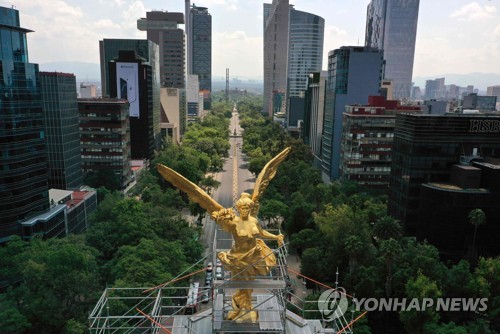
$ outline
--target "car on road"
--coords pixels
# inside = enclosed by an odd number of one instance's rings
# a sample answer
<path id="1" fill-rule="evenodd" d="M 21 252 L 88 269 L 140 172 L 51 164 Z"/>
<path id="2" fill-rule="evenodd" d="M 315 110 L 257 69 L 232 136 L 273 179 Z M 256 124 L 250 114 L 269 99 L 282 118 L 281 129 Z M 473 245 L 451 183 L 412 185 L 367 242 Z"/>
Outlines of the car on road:
<path id="1" fill-rule="evenodd" d="M 210 285 L 212 281 L 213 277 L 213 273 L 211 272 L 207 272 L 205 278 L 205 285 Z"/>
<path id="2" fill-rule="evenodd" d="M 216 267 L 215 278 L 217 279 L 221 279 L 223 278 L 223 274 L 222 267 L 218 266 L 220 267 Z"/>
<path id="3" fill-rule="evenodd" d="M 208 262 L 206 269 L 207 272 L 212 272 L 213 268 L 213 264 L 212 262 Z"/>
<path id="4" fill-rule="evenodd" d="M 221 259 L 216 259 L 216 267 L 221 267 L 222 265 L 221 261 L 219 260 Z"/>

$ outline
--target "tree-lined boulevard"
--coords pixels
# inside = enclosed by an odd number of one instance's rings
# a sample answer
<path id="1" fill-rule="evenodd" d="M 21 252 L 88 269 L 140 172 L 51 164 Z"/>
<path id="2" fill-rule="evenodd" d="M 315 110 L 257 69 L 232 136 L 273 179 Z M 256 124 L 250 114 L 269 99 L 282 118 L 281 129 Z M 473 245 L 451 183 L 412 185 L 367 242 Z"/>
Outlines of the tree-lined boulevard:
<path id="1" fill-rule="evenodd" d="M 0 333 L 85 333 L 88 313 L 105 287 L 139 287 L 154 286 L 168 281 L 202 258 L 205 251 L 201 241 L 211 244 L 216 226 L 199 206 L 189 203 L 185 194 L 180 193 L 159 177 L 154 168 L 156 163 L 165 164 L 201 186 L 225 207 L 232 207 L 235 197 L 244 191 L 252 191 L 254 179 L 267 161 L 286 147 L 292 147 L 289 158 L 283 162 L 261 201 L 260 216 L 263 225 L 283 229 L 295 263 L 300 256 L 300 273 L 332 286 L 339 271 L 339 285 L 358 298 L 436 298 L 440 297 L 487 298 L 488 310 L 480 312 L 439 312 L 435 310 L 396 312 L 370 312 L 356 324 L 356 333 L 498 333 L 500 329 L 500 258 L 463 260 L 457 263 L 444 263 L 434 246 L 405 235 L 401 225 L 387 214 L 385 196 L 372 194 L 350 182 L 322 183 L 318 170 L 312 168 L 310 151 L 300 140 L 289 137 L 278 124 L 260 114 L 262 98 L 250 96 L 238 101 L 236 111 L 233 103 L 214 101 L 212 110 L 203 120 L 189 125 L 181 145 L 165 141 L 164 149 L 157 154 L 148 171 L 144 172 L 129 197 L 124 198 L 120 193 L 99 189 L 102 200 L 92 219 L 92 226 L 85 234 L 59 239 L 23 241 L 16 237 L 0 250 L 0 279 L 3 289 L 0 295 Z M 179 213 L 188 206 L 195 219 L 202 216 L 203 228 L 185 221 Z M 316 300 L 321 288 L 309 280 L 307 300 Z M 218 232 L 218 248 L 231 248 L 231 237 Z M 479 230 L 483 221 L 480 212 L 474 212 L 469 219 Z M 317 312 L 308 312 L 307 317 L 321 317 Z M 116 304 L 119 310 L 127 305 Z"/>

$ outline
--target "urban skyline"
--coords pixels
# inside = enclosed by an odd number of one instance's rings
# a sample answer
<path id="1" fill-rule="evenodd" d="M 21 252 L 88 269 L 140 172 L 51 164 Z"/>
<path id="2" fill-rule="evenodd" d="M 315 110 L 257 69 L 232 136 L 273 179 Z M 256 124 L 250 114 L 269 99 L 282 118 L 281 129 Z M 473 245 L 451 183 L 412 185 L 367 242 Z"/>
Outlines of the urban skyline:
<path id="1" fill-rule="evenodd" d="M 154 0 L 142 1 L 132 1 L 118 0 L 110 2 L 95 0 L 84 3 L 72 0 L 47 2 L 35 1 L 19 1 L 14 7 L 20 11 L 23 24 L 36 33 L 29 34 L 31 61 L 39 63 L 71 61 L 86 62 L 98 64 L 98 41 L 104 38 L 145 38 L 145 33 L 137 30 L 136 20 L 144 16 L 148 10 L 166 10 L 174 12 L 184 12 L 184 3 L 180 0 L 162 2 Z M 490 1 L 445 0 L 431 3 L 422 2 L 420 7 L 413 77 L 440 75 L 450 73 L 494 72 L 500 62 L 500 16 L 499 5 L 496 0 Z M 230 68 L 233 76 L 262 80 L 262 46 L 263 42 L 262 23 L 262 1 L 243 2 L 238 0 L 206 0 L 195 4 L 208 7 L 213 19 L 213 77 L 223 77 L 226 68 Z M 323 66 L 325 70 L 327 53 L 336 48 L 349 45 L 362 45 L 365 38 L 366 11 L 369 0 L 345 3 L 340 1 L 314 0 L 310 1 L 299 0 L 290 2 L 296 9 L 325 17 L 325 44 L 323 54 Z M 12 3 L 1 0 L 0 5 L 10 7 Z M 74 43 L 75 37 L 80 43 Z"/>

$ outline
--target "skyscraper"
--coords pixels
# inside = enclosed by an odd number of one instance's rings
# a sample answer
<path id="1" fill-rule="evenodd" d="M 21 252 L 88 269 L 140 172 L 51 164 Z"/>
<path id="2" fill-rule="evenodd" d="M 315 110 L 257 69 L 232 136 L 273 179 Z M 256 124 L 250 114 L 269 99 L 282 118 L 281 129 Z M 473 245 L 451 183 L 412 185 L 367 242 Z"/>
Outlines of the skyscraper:
<path id="1" fill-rule="evenodd" d="M 471 226 L 467 220 L 467 216 L 472 209 L 480 208 L 485 211 L 489 224 L 483 241 L 498 250 L 498 243 L 500 212 L 498 204 L 500 199 L 500 153 L 500 116 L 479 114 L 414 115 L 402 114 L 396 117 L 390 181 L 390 190 L 388 200 L 388 209 L 390 214 L 402 222 L 408 235 L 414 235 L 440 242 L 462 248 L 471 232 L 466 226 Z"/>
<path id="2" fill-rule="evenodd" d="M 180 29 L 178 25 L 184 23 L 184 14 L 178 12 L 156 11 L 146 12 L 146 18 L 142 18 L 137 21 L 137 29 L 147 32 L 147 40 L 156 43 L 159 47 L 160 78 L 161 77 L 160 83 L 162 87 L 185 88 L 186 75 L 185 48 L 185 35 L 184 30 Z"/>
<path id="3" fill-rule="evenodd" d="M 141 63 L 152 67 L 145 72 L 147 76 L 148 86 L 140 84 L 143 91 L 132 91 L 137 98 L 136 103 L 132 102 L 132 95 L 127 97 L 132 104 L 131 109 L 130 121 L 131 127 L 135 127 L 138 123 L 145 121 L 144 119 L 140 120 L 138 116 L 140 112 L 133 107 L 141 108 L 153 108 L 147 111 L 143 110 L 144 114 L 152 115 L 152 121 L 154 142 L 157 149 L 161 145 L 160 114 L 160 106 L 159 89 L 160 85 L 159 54 L 158 45 L 153 42 L 148 40 L 122 39 L 105 39 L 100 42 L 101 73 L 103 92 L 103 96 L 117 96 L 112 93 L 117 88 L 112 82 L 116 82 L 116 77 L 110 75 L 110 67 L 111 61 L 118 59 L 120 51 L 130 51 L 135 53 L 135 55 L 141 58 Z M 142 158 L 135 154 L 136 150 L 133 150 L 132 159 Z M 132 129 L 132 142 L 136 137 Z M 133 87 L 139 89 L 136 87 L 127 85 L 129 89 Z M 138 62 L 135 58 L 132 62 Z M 151 152 L 148 150 L 142 153 Z"/>
<path id="4" fill-rule="evenodd" d="M 0 153 L 0 242 L 6 241 L 8 237 L 13 234 L 21 235 L 21 227 L 20 220 L 35 212 L 40 212 L 49 208 L 48 187 L 47 180 L 45 135 L 39 81 L 39 71 L 38 64 L 29 63 L 26 34 L 33 31 L 20 27 L 19 11 L 11 8 L 0 7 Z"/>
<path id="5" fill-rule="evenodd" d="M 104 39 L 99 41 L 100 61 L 102 95 L 102 97 L 109 97 L 110 92 L 109 83 L 109 62 L 117 58 L 120 50 L 125 51 L 135 51 L 137 55 L 145 59 L 154 64 L 158 61 L 156 53 L 158 53 L 158 46 L 148 40 L 140 39 Z"/>
<path id="6" fill-rule="evenodd" d="M 394 98 L 410 98 L 415 48 L 419 6 L 419 0 L 371 0 L 367 8 L 367 17 L 366 26 L 365 45 L 371 47 L 383 50 L 386 63 L 385 72 L 385 78 L 390 79 L 394 81 Z"/>
<path id="7" fill-rule="evenodd" d="M 317 73 L 311 73 L 308 78 L 307 89 L 305 96 L 305 107 L 304 124 L 302 130 L 302 136 L 305 144 L 309 145 L 314 156 L 314 164 L 317 166 L 320 160 L 321 148 L 321 140 L 323 129 L 324 109 L 327 73 L 325 70 Z"/>
<path id="8" fill-rule="evenodd" d="M 154 68 L 151 64 L 140 57 L 133 51 L 120 50 L 117 58 L 113 61 L 109 63 L 110 89 L 110 97 L 129 100 L 131 155 L 132 159 L 152 159 L 154 154 L 154 150 L 159 147 L 160 133 L 160 102 L 159 98 L 160 88 L 157 80 L 155 80 Z"/>
<path id="9" fill-rule="evenodd" d="M 198 7 L 194 3 L 186 14 L 186 30 L 188 50 L 187 61 L 187 65 L 188 75 L 197 75 L 199 82 L 199 89 L 204 92 L 204 109 L 210 109 L 212 82 L 211 84 L 212 74 L 212 18 L 206 7 Z"/>
<path id="10" fill-rule="evenodd" d="M 307 83 L 310 73 L 319 72 L 322 70 L 324 27 L 325 22 L 323 18 L 316 15 L 291 8 L 290 13 L 290 20 L 288 60 L 288 77 L 289 81 L 288 88 L 288 97 L 295 97 L 303 96 L 303 92 L 307 89 Z"/>
<path id="11" fill-rule="evenodd" d="M 369 96 L 379 95 L 381 79 L 383 75 L 383 59 L 382 50 L 366 47 L 345 46 L 329 52 L 328 57 L 328 67 L 327 90 L 326 94 L 321 154 L 323 178 L 326 182 L 339 177 L 340 156 L 342 129 L 342 116 L 347 105 L 366 104 Z"/>
<path id="12" fill-rule="evenodd" d="M 286 107 L 287 73 L 288 69 L 288 38 L 290 11 L 289 0 L 273 0 L 272 4 L 264 4 L 264 93 L 264 113 L 273 116 L 273 94 L 285 94 L 284 103 L 284 107 Z"/>
<path id="13" fill-rule="evenodd" d="M 301 11 L 295 10 L 291 5 L 290 12 L 290 19 L 288 57 L 288 79 L 286 119 L 286 125 L 289 131 L 293 129 L 299 129 L 304 118 L 305 91 L 307 90 L 307 81 L 310 73 L 321 71 L 322 67 L 324 32 L 324 19 L 316 15 Z"/>
<path id="14" fill-rule="evenodd" d="M 80 142 L 78 124 L 79 124 L 77 98 L 76 85 L 76 78 L 73 74 L 54 72 L 40 72 L 40 78 L 47 145 L 49 187 L 60 189 L 78 189 L 83 183 L 83 178 L 81 162 Z"/>

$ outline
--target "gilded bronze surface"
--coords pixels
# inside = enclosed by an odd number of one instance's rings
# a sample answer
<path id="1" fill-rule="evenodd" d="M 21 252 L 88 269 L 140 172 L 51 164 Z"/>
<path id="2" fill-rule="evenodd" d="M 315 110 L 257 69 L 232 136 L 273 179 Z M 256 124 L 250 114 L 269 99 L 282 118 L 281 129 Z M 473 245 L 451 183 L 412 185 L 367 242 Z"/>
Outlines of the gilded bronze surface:
<path id="1" fill-rule="evenodd" d="M 268 275 L 272 267 L 276 265 L 276 258 L 273 252 L 260 237 L 277 241 L 280 247 L 283 242 L 283 234 L 276 235 L 262 229 L 257 218 L 259 206 L 259 199 L 276 173 L 278 167 L 288 154 L 291 148 L 287 148 L 267 163 L 257 178 L 253 194 L 242 193 L 236 204 L 236 212 L 230 208 L 224 208 L 199 187 L 168 167 L 158 164 L 157 169 L 164 178 L 182 191 L 186 192 L 192 201 L 196 202 L 210 213 L 215 222 L 232 235 L 234 242 L 230 251 L 218 253 L 218 257 L 231 274 L 233 280 L 252 280 L 259 276 L 264 276 Z M 256 322 L 258 318 L 257 312 L 252 310 L 252 289 L 240 289 L 232 297 L 233 310 L 228 313 L 227 319 L 239 322 Z"/>

